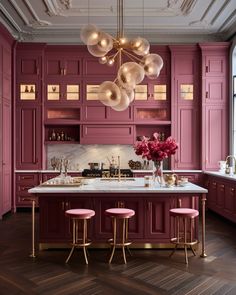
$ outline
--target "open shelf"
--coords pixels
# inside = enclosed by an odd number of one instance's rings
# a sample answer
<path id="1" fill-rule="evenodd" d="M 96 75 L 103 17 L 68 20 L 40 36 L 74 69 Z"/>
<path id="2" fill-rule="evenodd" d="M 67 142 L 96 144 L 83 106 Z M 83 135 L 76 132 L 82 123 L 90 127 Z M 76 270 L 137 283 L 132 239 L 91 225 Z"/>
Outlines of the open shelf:
<path id="1" fill-rule="evenodd" d="M 66 144 L 79 143 L 80 141 L 80 126 L 78 125 L 45 125 L 45 144 Z"/>

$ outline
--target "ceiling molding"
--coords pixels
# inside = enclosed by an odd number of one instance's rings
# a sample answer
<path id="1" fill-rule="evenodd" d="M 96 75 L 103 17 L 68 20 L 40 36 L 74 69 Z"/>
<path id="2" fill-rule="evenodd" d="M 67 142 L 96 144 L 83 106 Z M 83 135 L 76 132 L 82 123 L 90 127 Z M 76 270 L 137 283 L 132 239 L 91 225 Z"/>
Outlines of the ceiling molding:
<path id="1" fill-rule="evenodd" d="M 165 0 L 160 1 L 152 0 L 130 0 L 125 2 L 124 21 L 125 35 L 134 37 L 143 32 L 145 37 L 150 36 L 151 40 L 159 42 L 159 38 L 154 36 L 179 36 L 180 40 L 190 38 L 190 40 L 196 39 L 197 36 L 205 40 L 226 40 L 236 32 L 236 28 L 234 25 L 236 21 L 235 0 Z M 117 28 L 116 18 L 117 14 L 116 0 L 110 0 L 90 1 L 90 7 L 86 6 L 87 0 L 80 1 L 70 0 L 0 0 L 0 12 L 4 21 L 11 29 L 18 38 L 22 40 L 39 40 L 43 42 L 43 35 L 48 43 L 48 35 L 55 35 L 55 39 L 60 40 L 60 34 L 63 41 L 74 42 L 82 26 L 88 23 L 88 18 L 104 31 L 112 34 L 116 34 Z M 146 2 L 143 10 L 144 1 Z"/>
<path id="2" fill-rule="evenodd" d="M 226 8 L 229 4 L 231 1 L 232 0 L 226 0 L 222 6 L 218 9 L 218 11 L 213 18 L 211 22 L 211 25 L 214 25 L 215 22 Z"/>

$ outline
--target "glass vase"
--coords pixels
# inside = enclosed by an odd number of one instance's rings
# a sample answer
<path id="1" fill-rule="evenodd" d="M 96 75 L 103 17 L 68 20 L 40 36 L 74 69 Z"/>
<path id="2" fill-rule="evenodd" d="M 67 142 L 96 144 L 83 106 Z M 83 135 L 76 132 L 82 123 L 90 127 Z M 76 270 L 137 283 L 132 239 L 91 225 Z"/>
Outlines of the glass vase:
<path id="1" fill-rule="evenodd" d="M 155 184 L 156 180 L 160 185 L 160 186 L 164 186 L 165 184 L 163 173 L 163 161 L 161 160 L 159 161 L 153 161 L 154 165 L 153 178 Z"/>

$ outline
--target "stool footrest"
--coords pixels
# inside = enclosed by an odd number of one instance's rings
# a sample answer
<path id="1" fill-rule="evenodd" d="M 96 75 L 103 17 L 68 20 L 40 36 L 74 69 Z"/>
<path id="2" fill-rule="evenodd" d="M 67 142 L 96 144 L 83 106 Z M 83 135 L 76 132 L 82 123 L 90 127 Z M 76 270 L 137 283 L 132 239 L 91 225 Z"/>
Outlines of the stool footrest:
<path id="1" fill-rule="evenodd" d="M 85 243 L 83 243 L 81 239 L 81 244 L 80 242 L 79 244 L 80 239 L 79 241 L 78 239 L 78 243 L 71 243 L 72 246 L 79 247 L 85 247 L 90 245 L 91 244 L 91 240 L 85 240 L 87 241 Z"/>
<path id="2" fill-rule="evenodd" d="M 177 238 L 171 238 L 171 243 L 181 245 L 185 245 L 189 246 L 187 245 L 191 246 L 194 245 L 198 243 L 198 239 L 197 241 L 196 239 L 191 242 L 184 242 L 183 239 L 179 239 L 179 242 Z"/>

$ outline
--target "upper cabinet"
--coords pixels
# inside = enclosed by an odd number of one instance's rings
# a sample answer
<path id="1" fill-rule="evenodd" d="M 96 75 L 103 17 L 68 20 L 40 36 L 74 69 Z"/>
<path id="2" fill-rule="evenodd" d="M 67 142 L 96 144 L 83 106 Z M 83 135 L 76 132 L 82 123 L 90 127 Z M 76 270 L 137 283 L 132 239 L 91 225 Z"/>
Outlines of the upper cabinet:
<path id="1" fill-rule="evenodd" d="M 79 54 L 74 53 L 64 52 L 56 52 L 50 53 L 52 52 L 47 52 L 45 56 L 45 75 L 46 79 L 51 78 L 56 78 L 61 80 L 65 80 L 67 78 L 77 78 L 81 76 L 82 72 L 82 64 L 81 57 L 77 55 Z"/>
<path id="2" fill-rule="evenodd" d="M 35 51 L 37 52 L 30 52 L 24 51 L 22 52 L 18 52 L 17 55 L 16 63 L 17 71 L 17 80 L 19 79 L 21 80 L 22 78 L 27 79 L 37 79 L 41 77 L 42 69 L 42 57 L 40 53 L 41 52 Z"/>
<path id="3" fill-rule="evenodd" d="M 172 115 L 171 126 L 172 131 L 171 134 L 177 141 L 180 147 L 172 158 L 172 166 L 176 169 L 200 169 L 200 163 L 199 149 L 200 139 L 200 102 L 201 104 L 200 95 L 200 68 L 199 64 L 200 58 L 199 51 L 196 45 L 187 46 L 171 46 L 172 62 L 171 73 L 172 83 L 171 81 L 172 90 L 171 95 L 172 99 L 171 104 Z"/>
<path id="4" fill-rule="evenodd" d="M 229 142 L 228 138 L 229 122 L 228 118 L 229 102 L 229 95 L 228 91 L 229 87 L 229 79 L 228 75 L 229 65 L 229 52 L 230 44 L 227 42 L 223 42 L 219 43 L 209 43 L 199 44 L 201 49 L 202 59 L 202 121 L 201 125 L 207 127 L 202 129 L 202 169 L 207 170 L 214 170 L 218 169 L 218 160 L 224 160 L 229 153 Z"/>

